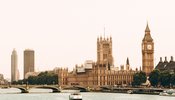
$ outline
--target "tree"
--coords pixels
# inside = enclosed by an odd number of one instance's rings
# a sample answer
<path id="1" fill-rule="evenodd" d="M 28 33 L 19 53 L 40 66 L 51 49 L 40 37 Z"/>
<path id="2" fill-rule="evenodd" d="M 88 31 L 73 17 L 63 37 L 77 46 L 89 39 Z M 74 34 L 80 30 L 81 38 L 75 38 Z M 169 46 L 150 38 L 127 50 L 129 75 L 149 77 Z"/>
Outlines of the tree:
<path id="1" fill-rule="evenodd" d="M 170 81 L 171 85 L 175 86 L 175 73 L 171 75 L 171 77 Z"/>
<path id="2" fill-rule="evenodd" d="M 167 71 L 165 71 L 161 73 L 161 75 L 160 82 L 162 86 L 166 87 L 170 86 L 171 74 Z"/>
<path id="3" fill-rule="evenodd" d="M 140 73 L 136 73 L 135 75 L 134 73 L 132 85 L 135 86 L 136 86 L 140 85 L 139 74 Z"/>
<path id="4" fill-rule="evenodd" d="M 160 71 L 158 70 L 154 70 L 150 73 L 149 78 L 149 80 L 152 86 L 157 86 L 160 81 Z"/>
<path id="5" fill-rule="evenodd" d="M 28 79 L 28 83 L 32 85 L 37 84 L 38 77 L 36 76 L 29 76 Z"/>
<path id="6" fill-rule="evenodd" d="M 141 71 L 139 74 L 140 74 L 140 77 L 141 83 L 145 83 L 147 79 L 146 74 L 146 73 Z"/>
<path id="7" fill-rule="evenodd" d="M 132 85 L 137 86 L 142 85 L 140 84 L 145 83 L 147 78 L 146 79 L 146 74 L 145 73 L 141 71 L 142 72 L 136 73 L 134 74 L 133 79 Z"/>
<path id="8" fill-rule="evenodd" d="M 41 72 L 38 76 L 29 76 L 28 79 L 19 80 L 18 82 L 14 82 L 14 84 L 28 84 L 26 83 L 33 85 L 42 85 L 46 84 L 50 85 L 54 84 L 58 84 L 58 75 L 53 73 L 50 73 L 46 71 L 45 72 Z"/>

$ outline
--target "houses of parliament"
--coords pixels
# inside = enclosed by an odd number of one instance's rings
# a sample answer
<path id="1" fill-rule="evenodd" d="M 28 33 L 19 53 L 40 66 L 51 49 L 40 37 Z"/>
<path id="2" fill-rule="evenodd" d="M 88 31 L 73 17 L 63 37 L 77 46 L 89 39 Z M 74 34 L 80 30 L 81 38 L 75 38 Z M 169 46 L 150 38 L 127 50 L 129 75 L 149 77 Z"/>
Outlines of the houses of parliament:
<path id="1" fill-rule="evenodd" d="M 77 85 L 86 87 L 105 86 L 125 85 L 131 85 L 131 84 L 133 80 L 133 75 L 137 72 L 141 70 L 135 69 L 136 70 L 131 69 L 131 67 L 129 63 L 129 58 L 127 58 L 125 67 L 124 65 L 120 66 L 120 71 L 118 67 L 114 67 L 114 63 L 112 51 L 112 37 L 108 38 L 102 37 L 99 38 L 97 38 L 97 60 L 96 62 L 89 60 L 88 60 L 82 65 L 76 65 L 72 72 L 70 72 L 69 73 L 67 68 L 59 68 L 58 71 L 59 84 L 60 86 L 71 85 Z M 145 30 L 145 34 L 141 44 L 142 46 L 141 50 L 142 52 L 142 71 L 143 71 L 148 75 L 153 70 L 154 66 L 154 44 L 153 40 L 151 36 L 150 30 L 148 24 L 147 25 Z"/>

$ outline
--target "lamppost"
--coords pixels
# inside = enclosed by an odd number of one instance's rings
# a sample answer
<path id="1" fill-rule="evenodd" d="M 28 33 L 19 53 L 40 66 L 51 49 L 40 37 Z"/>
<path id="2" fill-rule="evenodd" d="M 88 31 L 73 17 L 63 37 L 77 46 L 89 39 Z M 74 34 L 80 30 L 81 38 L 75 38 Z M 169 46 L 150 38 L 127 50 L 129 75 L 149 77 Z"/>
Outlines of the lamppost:
<path id="1" fill-rule="evenodd" d="M 27 80 L 26 85 L 26 86 L 27 91 L 29 89 L 28 82 Z"/>
<path id="2" fill-rule="evenodd" d="M 28 80 L 26 83 L 26 86 L 28 86 Z"/>

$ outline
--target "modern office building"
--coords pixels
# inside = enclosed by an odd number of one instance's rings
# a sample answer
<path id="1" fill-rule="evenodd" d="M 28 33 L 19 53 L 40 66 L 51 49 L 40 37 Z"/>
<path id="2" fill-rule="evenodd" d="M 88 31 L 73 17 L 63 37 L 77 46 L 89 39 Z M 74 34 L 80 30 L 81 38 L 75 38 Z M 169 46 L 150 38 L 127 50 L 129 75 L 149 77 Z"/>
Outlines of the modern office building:
<path id="1" fill-rule="evenodd" d="M 24 52 L 24 79 L 26 74 L 26 73 L 30 72 L 34 72 L 35 70 L 35 61 L 34 50 L 28 49 L 27 48 Z"/>
<path id="2" fill-rule="evenodd" d="M 18 64 L 18 58 L 16 50 L 15 49 L 12 51 L 11 58 L 11 82 L 16 81 L 20 80 L 19 79 L 19 75 Z"/>

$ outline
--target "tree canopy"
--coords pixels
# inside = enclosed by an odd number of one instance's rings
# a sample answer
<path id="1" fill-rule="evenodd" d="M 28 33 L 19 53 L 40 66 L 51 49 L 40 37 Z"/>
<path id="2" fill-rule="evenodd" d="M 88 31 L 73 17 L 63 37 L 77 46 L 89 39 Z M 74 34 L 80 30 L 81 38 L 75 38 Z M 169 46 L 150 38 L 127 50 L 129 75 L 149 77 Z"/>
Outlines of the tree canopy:
<path id="1" fill-rule="evenodd" d="M 158 86 L 160 79 L 160 71 L 158 70 L 154 70 L 150 73 L 149 78 L 149 80 L 152 86 Z"/>
<path id="2" fill-rule="evenodd" d="M 167 71 L 165 71 L 161 73 L 160 78 L 160 84 L 165 87 L 169 87 L 170 86 L 171 74 Z"/>
<path id="3" fill-rule="evenodd" d="M 175 86 L 175 73 L 173 72 L 168 71 L 166 70 L 161 72 L 158 70 L 154 70 L 150 73 L 149 78 L 149 80 L 152 86 L 158 86 L 159 85 L 164 87 L 168 87 Z"/>
<path id="4" fill-rule="evenodd" d="M 171 75 L 171 80 L 170 78 L 171 85 L 175 86 L 175 73 Z"/>
<path id="5" fill-rule="evenodd" d="M 141 84 L 146 82 L 147 78 L 145 72 L 141 72 L 143 71 L 136 73 L 135 73 L 133 77 L 133 81 L 132 84 L 133 86 L 137 86 L 141 85 Z"/>
<path id="6" fill-rule="evenodd" d="M 54 84 L 58 84 L 58 75 L 53 73 L 50 73 L 46 71 L 45 72 L 41 72 L 38 76 L 29 76 L 28 79 L 19 80 L 18 82 L 13 82 L 13 84 L 25 84 L 38 85 L 42 85 L 46 84 L 49 85 Z"/>

